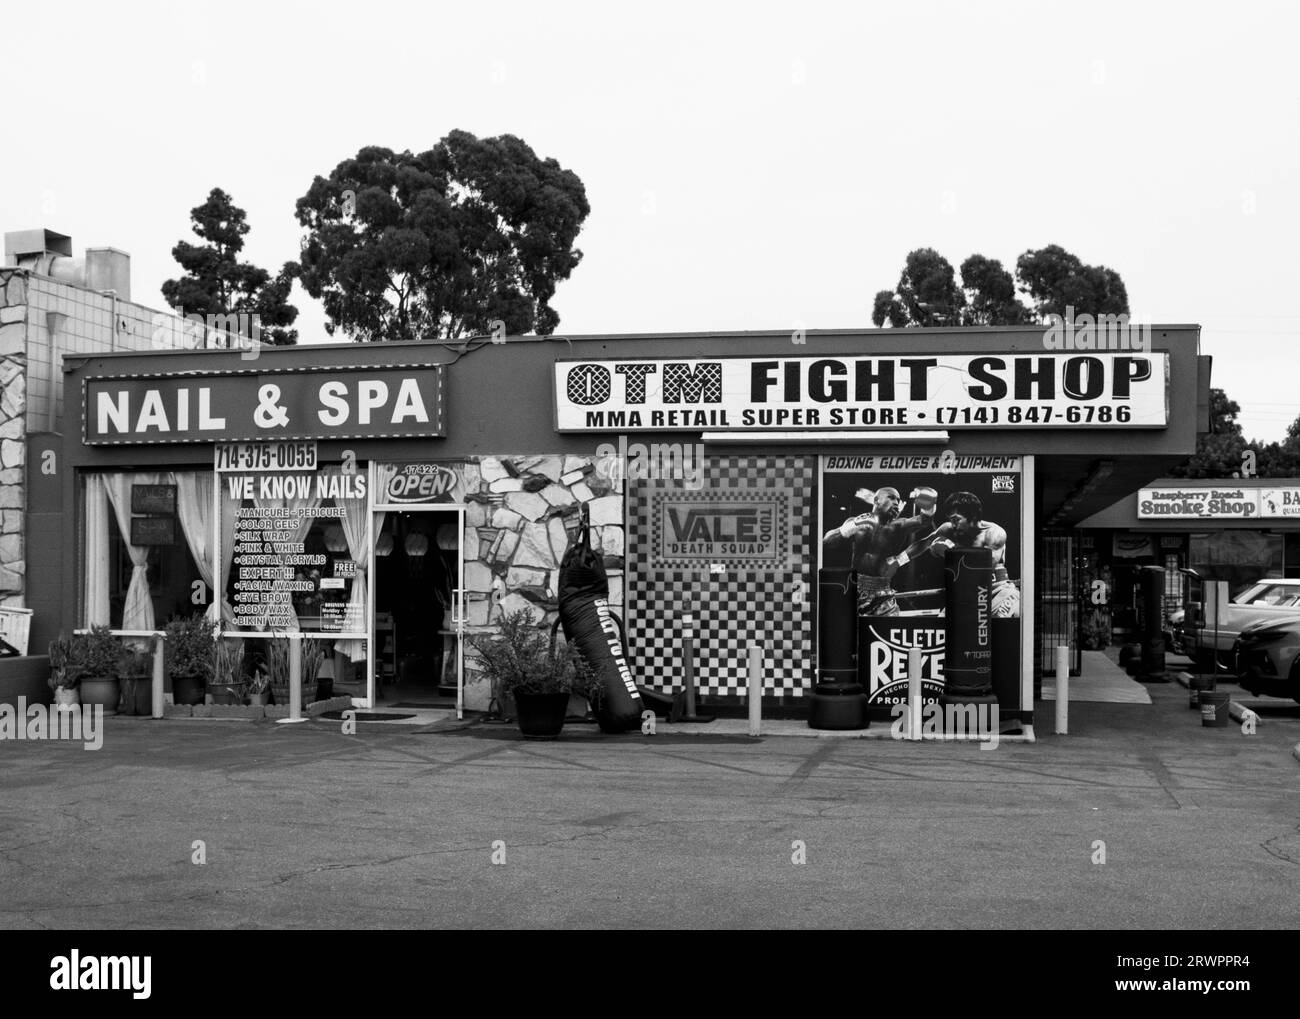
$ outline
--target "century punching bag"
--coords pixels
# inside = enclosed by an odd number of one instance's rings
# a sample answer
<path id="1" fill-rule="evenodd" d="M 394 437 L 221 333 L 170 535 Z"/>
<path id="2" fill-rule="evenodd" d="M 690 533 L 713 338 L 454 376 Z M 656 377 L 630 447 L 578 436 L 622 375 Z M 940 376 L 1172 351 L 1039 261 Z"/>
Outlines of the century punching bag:
<path id="1" fill-rule="evenodd" d="M 852 571 L 847 569 L 822 569 L 818 571 L 819 583 L 817 609 L 818 617 L 818 682 L 823 683 L 855 683 L 858 677 L 855 655 L 857 648 L 857 617 L 856 590 L 852 578 Z"/>
<path id="2" fill-rule="evenodd" d="M 993 580 L 992 552 L 986 548 L 957 547 L 948 549 L 945 556 L 945 609 L 947 626 L 945 656 L 945 689 L 942 701 L 968 703 L 993 698 L 992 665 L 991 599 Z"/>
<path id="3" fill-rule="evenodd" d="M 608 608 L 609 586 L 602 559 L 591 546 L 588 517 L 584 511 L 577 539 L 571 543 L 560 564 L 558 604 L 560 620 L 568 645 L 577 650 L 582 660 L 603 687 L 604 695 L 596 711 L 597 721 L 604 732 L 621 732 L 640 725 L 643 704 L 624 654 L 618 624 Z"/>
<path id="4" fill-rule="evenodd" d="M 1141 672 L 1148 675 L 1160 675 L 1166 670 L 1166 652 L 1163 634 L 1163 602 L 1165 591 L 1165 570 L 1161 567 L 1150 566 L 1140 568 L 1142 608 Z"/>

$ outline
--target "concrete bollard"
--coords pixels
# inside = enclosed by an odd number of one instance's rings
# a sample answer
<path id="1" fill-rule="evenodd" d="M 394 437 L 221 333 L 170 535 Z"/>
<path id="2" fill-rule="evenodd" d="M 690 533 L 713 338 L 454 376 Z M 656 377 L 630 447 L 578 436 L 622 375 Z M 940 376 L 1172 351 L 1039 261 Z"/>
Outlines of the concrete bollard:
<path id="1" fill-rule="evenodd" d="M 761 724 L 762 666 L 762 646 L 755 642 L 749 646 L 748 696 L 749 736 L 760 736 Z"/>
<path id="2" fill-rule="evenodd" d="M 159 719 L 164 718 L 164 688 L 165 666 L 165 638 L 160 635 L 155 637 L 152 680 L 152 718 Z"/>
<path id="3" fill-rule="evenodd" d="M 1055 730 L 1056 734 L 1068 734 L 1069 661 L 1069 647 L 1065 645 L 1058 645 L 1056 651 L 1056 697 Z"/>
<path id="4" fill-rule="evenodd" d="M 289 683 L 290 698 L 288 718 L 276 720 L 280 723 L 293 723 L 306 721 L 302 714 L 302 659 L 301 634 L 289 634 L 289 666 L 290 670 Z"/>
<path id="5" fill-rule="evenodd" d="M 918 741 L 922 739 L 922 692 L 921 679 L 922 655 L 920 647 L 913 647 L 908 650 L 908 740 Z"/>

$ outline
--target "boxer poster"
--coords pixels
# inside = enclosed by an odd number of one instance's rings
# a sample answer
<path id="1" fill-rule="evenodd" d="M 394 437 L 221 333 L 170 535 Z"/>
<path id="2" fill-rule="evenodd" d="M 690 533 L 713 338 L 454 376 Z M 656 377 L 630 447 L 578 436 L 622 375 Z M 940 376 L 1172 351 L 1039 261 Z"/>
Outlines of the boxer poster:
<path id="1" fill-rule="evenodd" d="M 945 555 L 953 547 L 988 548 L 993 559 L 993 577 L 988 610 L 994 621 L 1020 618 L 1021 518 L 1021 462 L 1018 456 L 956 455 L 949 451 L 942 454 L 916 453 L 826 455 L 822 457 L 820 567 L 854 570 L 859 620 L 858 672 L 873 705 L 900 703 L 906 692 L 906 658 L 910 646 L 922 647 L 923 693 L 927 701 L 943 692 L 943 644 L 945 633 Z"/>

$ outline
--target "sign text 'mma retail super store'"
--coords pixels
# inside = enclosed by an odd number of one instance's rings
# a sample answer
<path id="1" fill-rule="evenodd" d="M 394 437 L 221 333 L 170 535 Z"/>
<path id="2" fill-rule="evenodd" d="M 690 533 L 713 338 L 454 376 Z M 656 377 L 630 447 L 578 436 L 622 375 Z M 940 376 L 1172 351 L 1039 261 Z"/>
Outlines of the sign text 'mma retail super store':
<path id="1" fill-rule="evenodd" d="M 1162 353 L 1140 355 L 1096 353 L 1085 355 L 968 355 L 768 358 L 748 357 L 558 361 L 555 366 L 556 424 L 559 431 L 881 428 L 1026 427 L 1161 427 L 1167 424 L 1168 356 Z"/>
<path id="2" fill-rule="evenodd" d="M 83 381 L 83 440 L 88 445 L 179 443 L 222 441 L 436 437 L 445 435 L 444 369 L 438 365 L 399 365 L 376 367 L 337 367 L 271 371 L 188 372 L 126 377 L 90 376 Z"/>

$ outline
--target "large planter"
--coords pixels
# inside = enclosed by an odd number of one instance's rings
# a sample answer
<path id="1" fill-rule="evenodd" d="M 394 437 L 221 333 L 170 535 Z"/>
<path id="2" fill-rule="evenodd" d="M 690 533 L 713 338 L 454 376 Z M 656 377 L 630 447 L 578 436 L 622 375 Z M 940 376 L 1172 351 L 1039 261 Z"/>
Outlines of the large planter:
<path id="1" fill-rule="evenodd" d="M 517 711 L 517 720 L 520 731 L 526 738 L 541 739 L 556 739 L 562 730 L 567 712 L 570 696 L 568 692 L 548 693 L 529 693 L 516 691 L 513 695 Z"/>
<path id="2" fill-rule="evenodd" d="M 121 701 L 120 712 L 125 715 L 152 716 L 152 677 L 125 677 L 121 679 L 122 697 Z"/>
<path id="3" fill-rule="evenodd" d="M 276 706 L 288 707 L 290 702 L 290 685 L 273 684 L 270 688 L 272 700 Z M 301 702 L 304 707 L 316 700 L 316 684 L 304 682 L 302 686 L 302 697 Z"/>
<path id="4" fill-rule="evenodd" d="M 201 677 L 172 675 L 173 699 L 176 705 L 195 705 L 204 703 L 205 683 Z"/>
<path id="5" fill-rule="evenodd" d="M 116 677 L 97 676 L 81 678 L 80 687 L 81 705 L 93 707 L 97 705 L 102 707 L 104 715 L 113 715 L 117 713 L 121 692 L 120 684 Z"/>

